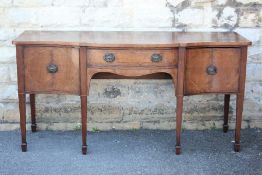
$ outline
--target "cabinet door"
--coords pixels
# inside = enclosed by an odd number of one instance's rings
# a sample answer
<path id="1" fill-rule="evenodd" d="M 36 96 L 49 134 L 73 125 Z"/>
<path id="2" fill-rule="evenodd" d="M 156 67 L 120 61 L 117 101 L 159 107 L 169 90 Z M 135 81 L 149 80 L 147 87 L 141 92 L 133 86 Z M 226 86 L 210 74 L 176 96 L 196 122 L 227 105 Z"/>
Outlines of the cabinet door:
<path id="1" fill-rule="evenodd" d="M 185 94 L 188 95 L 192 94 L 209 93 L 214 93 L 237 92 L 238 88 L 240 68 L 240 48 L 193 48 L 187 50 L 186 54 L 185 85 Z"/>
<path id="2" fill-rule="evenodd" d="M 31 47 L 25 47 L 24 50 L 25 89 L 28 92 L 41 92 L 60 93 L 79 94 L 79 49 L 75 48 L 61 47 L 39 47 L 33 46 Z"/>

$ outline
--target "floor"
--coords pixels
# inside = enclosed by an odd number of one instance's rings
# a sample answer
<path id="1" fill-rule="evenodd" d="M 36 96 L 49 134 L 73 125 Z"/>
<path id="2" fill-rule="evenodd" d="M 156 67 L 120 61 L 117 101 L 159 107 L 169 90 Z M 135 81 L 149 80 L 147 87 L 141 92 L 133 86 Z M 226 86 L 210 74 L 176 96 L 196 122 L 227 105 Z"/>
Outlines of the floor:
<path id="1" fill-rule="evenodd" d="M 142 130 L 124 131 L 92 132 L 88 133 L 88 155 L 85 156 L 81 155 L 81 131 L 67 131 L 63 132 L 53 131 L 40 131 L 36 133 L 28 132 L 28 153 L 22 153 L 19 146 L 20 142 L 20 134 L 18 131 L 6 132 L 0 132 L 0 175 L 29 175 L 33 174 L 42 175 L 46 174 L 50 175 L 71 174 L 76 175 L 80 174 L 93 175 L 169 175 L 177 174 L 190 175 L 213 175 L 220 174 L 257 175 L 262 174 L 262 130 L 256 129 L 247 129 L 242 131 L 242 149 L 240 153 L 235 153 L 232 148 L 234 132 L 230 131 L 226 134 L 219 130 L 189 131 L 183 131 L 182 136 L 182 154 L 178 156 L 174 153 L 175 137 L 175 131 Z"/>

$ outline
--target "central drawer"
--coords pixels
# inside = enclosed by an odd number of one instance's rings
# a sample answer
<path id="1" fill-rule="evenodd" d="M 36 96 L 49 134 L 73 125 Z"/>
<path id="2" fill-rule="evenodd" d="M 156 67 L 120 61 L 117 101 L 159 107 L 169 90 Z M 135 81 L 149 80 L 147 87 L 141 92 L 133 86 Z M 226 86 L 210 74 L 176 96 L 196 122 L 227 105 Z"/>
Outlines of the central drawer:
<path id="1" fill-rule="evenodd" d="M 177 49 L 139 49 L 133 50 L 135 49 L 88 49 L 87 52 L 87 62 L 88 66 L 122 66 L 120 65 L 129 66 L 168 66 L 168 67 L 172 66 L 176 66 L 177 62 Z"/>

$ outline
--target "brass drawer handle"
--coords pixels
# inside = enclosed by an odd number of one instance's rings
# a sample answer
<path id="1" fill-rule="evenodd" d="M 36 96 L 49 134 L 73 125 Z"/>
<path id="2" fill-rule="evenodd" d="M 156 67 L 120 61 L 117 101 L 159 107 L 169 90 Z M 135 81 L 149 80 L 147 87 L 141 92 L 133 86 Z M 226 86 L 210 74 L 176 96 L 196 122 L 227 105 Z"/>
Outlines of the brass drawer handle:
<path id="1" fill-rule="evenodd" d="M 217 67 L 213 65 L 209 65 L 206 70 L 207 74 L 209 75 L 213 75 L 217 74 Z"/>
<path id="2" fill-rule="evenodd" d="M 56 73 L 58 70 L 58 66 L 55 64 L 49 64 L 47 67 L 48 72 L 51 73 Z"/>
<path id="3" fill-rule="evenodd" d="M 112 53 L 107 53 L 104 55 L 104 59 L 105 61 L 111 63 L 109 62 L 114 62 L 115 60 L 115 55 Z"/>
<path id="4" fill-rule="evenodd" d="M 162 56 L 159 54 L 154 54 L 156 53 L 152 54 L 151 59 L 152 62 L 160 62 L 162 60 Z"/>

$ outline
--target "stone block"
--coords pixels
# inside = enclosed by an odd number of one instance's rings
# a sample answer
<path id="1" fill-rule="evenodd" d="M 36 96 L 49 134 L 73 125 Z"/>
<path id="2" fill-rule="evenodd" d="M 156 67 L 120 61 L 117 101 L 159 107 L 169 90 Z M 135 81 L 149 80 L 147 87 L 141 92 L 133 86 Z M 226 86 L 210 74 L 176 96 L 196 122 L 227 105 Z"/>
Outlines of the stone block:
<path id="1" fill-rule="evenodd" d="M 249 123 L 250 128 L 262 128 L 262 121 L 260 120 L 251 120 Z"/>
<path id="2" fill-rule="evenodd" d="M 15 82 L 16 84 L 17 80 L 17 65 L 15 64 L 8 64 L 8 71 L 10 79 L 11 82 Z"/>
<path id="3" fill-rule="evenodd" d="M 10 39 L 10 38 L 14 38 L 15 34 L 14 30 L 11 28 L 0 28 L 0 41 L 6 41 Z"/>
<path id="4" fill-rule="evenodd" d="M 103 7 L 99 8 L 89 7 L 91 8 L 86 8 L 81 20 L 82 24 L 91 27 L 100 27 L 107 28 L 111 27 L 118 28 L 138 28 L 153 27 L 157 28 L 166 27 L 171 27 L 172 23 L 172 14 L 169 9 L 165 8 L 166 7 L 160 8 L 152 7 L 148 8 L 144 7 L 131 8 L 125 7 L 122 8 L 118 7 Z M 157 11 L 157 13 L 154 12 Z"/>
<path id="5" fill-rule="evenodd" d="M 57 130 L 61 131 L 72 130 L 79 130 L 79 123 L 51 123 L 45 124 L 43 123 L 41 127 L 40 125 L 40 130 L 42 126 L 43 129 L 41 130 Z"/>
<path id="6" fill-rule="evenodd" d="M 214 1 L 215 4 L 221 6 L 226 4 L 228 0 L 218 0 Z"/>
<path id="7" fill-rule="evenodd" d="M 8 123 L 19 122 L 19 108 L 18 103 L 1 103 L 0 112 L 1 110 L 2 116 L 2 122 L 4 123 Z"/>
<path id="8" fill-rule="evenodd" d="M 16 56 L 15 47 L 0 47 L 0 54 L 1 52 L 0 57 L 0 63 L 7 63 L 14 62 L 16 61 L 15 54 Z"/>
<path id="9" fill-rule="evenodd" d="M 223 121 L 219 121 L 213 120 L 211 121 L 189 121 L 183 122 L 182 127 L 183 129 L 194 130 L 200 130 L 211 129 L 215 129 L 222 128 L 223 124 Z"/>
<path id="10" fill-rule="evenodd" d="M 135 122 L 119 123 L 114 123 L 112 124 L 112 128 L 118 130 L 127 130 L 140 129 L 141 127 L 141 125 L 139 121 L 135 121 Z"/>
<path id="11" fill-rule="evenodd" d="M 151 100 L 153 104 L 155 102 L 152 100 L 160 99 L 158 98 L 166 99 L 170 100 L 175 98 L 175 89 L 172 80 L 135 80 L 128 84 L 128 99 L 136 99 L 139 101 L 144 101 L 142 100 L 146 98 Z"/>
<path id="12" fill-rule="evenodd" d="M 66 95 L 50 94 L 37 94 L 36 97 L 36 103 L 40 105 L 46 105 L 54 103 L 55 104 L 61 104 L 66 103 L 71 104 L 71 102 L 72 101 L 68 100 L 72 98 L 76 96 L 73 95 Z M 81 97 L 77 96 L 76 97 L 80 98 Z"/>
<path id="13" fill-rule="evenodd" d="M 0 8 L 5 7 L 11 7 L 12 5 L 12 0 L 0 0 Z"/>
<path id="14" fill-rule="evenodd" d="M 138 0 L 123 0 L 123 3 L 124 7 L 133 8 L 131 9 L 138 8 L 145 8 L 143 9 L 155 7 L 156 8 L 162 8 L 166 7 L 166 0 L 156 0 L 158 1 L 152 0 L 142 0 L 144 1 Z"/>
<path id="15" fill-rule="evenodd" d="M 262 68 L 262 64 L 248 64 L 247 67 L 247 76 L 246 74 L 247 78 L 246 77 L 247 81 L 262 81 L 262 76 L 261 72 Z"/>
<path id="16" fill-rule="evenodd" d="M 89 0 L 87 4 L 88 7 L 102 8 L 107 7 L 122 7 L 124 4 L 125 3 L 129 1 L 127 0 L 128 1 L 124 0 Z"/>
<path id="17" fill-rule="evenodd" d="M 53 1 L 53 0 L 13 0 L 13 6 L 22 7 L 36 7 L 51 6 Z"/>
<path id="18" fill-rule="evenodd" d="M 232 7 L 228 6 L 224 8 L 218 8 L 219 11 L 218 12 L 216 15 L 216 19 L 215 17 L 213 21 L 214 26 L 228 28 L 228 29 L 232 29 L 232 28 L 236 27 L 238 20 L 238 16 L 236 12 L 236 9 Z"/>
<path id="19" fill-rule="evenodd" d="M 260 53 L 253 53 L 253 54 L 248 56 L 248 63 L 262 64 L 262 48 Z"/>
<path id="20" fill-rule="evenodd" d="M 42 103 L 41 105 L 37 103 L 36 107 L 37 119 L 39 122 L 48 123 L 48 122 L 55 123 L 60 123 L 58 122 L 65 123 L 71 123 L 78 122 L 78 124 L 81 120 L 80 103 L 56 103 L 44 104 Z"/>
<path id="21" fill-rule="evenodd" d="M 71 26 L 76 26 L 80 25 L 80 16 L 82 12 L 82 10 L 81 8 L 73 7 L 43 7 L 45 8 L 41 8 L 39 12 L 39 19 L 38 24 L 43 27 L 51 27 L 62 26 L 66 27 Z"/>
<path id="22" fill-rule="evenodd" d="M 183 7 L 183 6 L 183 5 L 180 4 L 185 4 L 184 7 L 185 6 L 190 4 L 191 3 L 184 0 L 167 0 L 167 4 L 168 3 L 173 6 L 175 7 L 179 6 Z"/>
<path id="23" fill-rule="evenodd" d="M 173 15 L 171 11 L 168 8 L 164 7 L 152 7 L 150 6 L 146 8 L 140 7 L 134 8 L 131 12 L 130 10 L 131 18 L 130 20 L 129 18 L 129 22 L 133 22 L 132 23 L 131 27 L 139 27 L 152 28 L 154 27 L 159 28 L 163 28 L 172 27 L 173 21 Z"/>
<path id="24" fill-rule="evenodd" d="M 102 101 L 107 101 L 109 102 L 113 100 L 121 100 L 126 99 L 127 96 L 128 98 L 129 90 L 129 85 L 133 83 L 132 79 L 130 82 L 123 80 L 107 80 L 95 79 L 91 81 L 91 82 L 89 94 L 89 100 L 93 102 L 96 102 L 97 100 Z"/>
<path id="25" fill-rule="evenodd" d="M 123 120 L 124 122 L 129 121 L 153 121 L 151 122 L 162 120 L 175 120 L 175 105 L 173 104 L 165 103 L 167 104 L 162 103 L 154 104 L 153 105 L 148 103 L 141 106 L 138 106 L 137 104 L 125 106 L 123 108 Z"/>
<path id="26" fill-rule="evenodd" d="M 92 122 L 88 122 L 87 126 L 87 130 L 90 131 L 96 132 L 99 131 L 105 131 L 112 130 L 113 128 L 113 124 L 111 123 L 104 123 Z"/>
<path id="27" fill-rule="evenodd" d="M 205 14 L 203 9 L 188 9 L 190 8 L 180 11 L 182 12 L 177 13 L 176 18 L 176 27 L 187 27 L 191 28 L 200 26 L 204 24 Z"/>
<path id="28" fill-rule="evenodd" d="M 151 122 L 153 121 L 145 122 L 147 121 L 143 122 L 142 122 L 141 126 L 142 124 L 141 128 L 146 129 L 152 129 L 167 130 L 172 130 L 176 128 L 176 122 L 172 121 L 161 121 Z"/>
<path id="29" fill-rule="evenodd" d="M 69 0 L 54 0 L 52 4 L 52 5 L 56 6 L 60 6 L 73 7 L 84 7 L 90 4 L 90 0 L 73 0 L 75 1 Z"/>
<path id="30" fill-rule="evenodd" d="M 17 85 L 15 84 L 8 84 L 4 83 L 6 84 L 1 84 L 0 89 L 0 100 L 3 101 L 15 101 L 13 100 L 17 101 L 18 98 L 17 93 Z"/>
<path id="31" fill-rule="evenodd" d="M 7 82 L 11 81 L 10 80 L 9 76 L 9 72 L 8 65 L 6 64 L 0 64 L 0 75 L 1 79 L 0 77 L 0 83 Z"/>
<path id="32" fill-rule="evenodd" d="M 123 111 L 122 108 L 123 108 L 121 104 L 119 103 L 103 104 L 102 102 L 100 103 L 94 103 L 90 104 L 88 114 L 89 117 L 88 117 L 90 121 L 95 122 L 120 122 L 122 119 L 122 115 Z"/>
<path id="33" fill-rule="evenodd" d="M 254 9 L 256 10 L 251 9 L 253 10 L 245 9 L 241 9 L 242 12 L 239 18 L 239 22 L 238 26 L 241 27 L 257 27 L 261 26 L 261 19 L 262 21 L 261 13 L 259 9 L 258 10 Z"/>
<path id="34" fill-rule="evenodd" d="M 246 99 L 250 99 L 258 101 L 261 101 L 261 99 L 260 99 L 262 95 L 262 82 L 247 82 L 246 85 L 245 92 L 246 90 L 245 97 Z"/>
<path id="35" fill-rule="evenodd" d="M 109 103 L 112 101 L 127 101 L 136 103 L 139 102 L 143 103 L 143 101 L 150 101 L 152 104 L 160 98 L 170 100 L 175 98 L 174 93 L 175 89 L 171 80 L 92 80 L 91 83 L 89 96 L 89 100 L 93 102 L 100 101 L 104 101 Z"/>
<path id="36" fill-rule="evenodd" d="M 205 118 L 206 120 L 215 119 L 220 119 L 220 117 L 223 113 L 223 109 L 224 109 L 223 103 L 214 101 L 210 102 L 206 102 L 208 103 L 203 102 L 195 103 L 192 104 L 188 103 L 184 103 L 184 113 L 187 120 L 197 120 L 198 118 L 203 119 Z M 231 111 L 232 113 L 232 109 L 230 109 Z"/>
<path id="37" fill-rule="evenodd" d="M 35 27 L 39 26 L 39 14 L 38 16 L 39 9 L 33 8 L 15 8 L 14 7 L 6 9 L 5 14 L 3 17 L 3 22 L 5 26 L 14 27 Z M 0 23 L 1 25 L 1 21 Z"/>
<path id="38" fill-rule="evenodd" d="M 0 126 L 0 131 L 11 131 L 20 129 L 20 125 L 17 123 L 1 123 Z"/>
<path id="39" fill-rule="evenodd" d="M 117 28 L 121 27 L 122 28 L 127 27 L 131 27 L 133 19 L 132 18 L 132 12 L 127 9 L 123 8 L 115 7 L 103 7 L 99 8 L 89 7 L 91 8 L 86 8 L 82 16 L 81 17 L 81 24 L 85 26 L 92 27 L 108 28 L 112 27 Z"/>
<path id="40" fill-rule="evenodd" d="M 255 3 L 258 4 L 262 4 L 260 0 L 237 0 L 235 1 L 243 4 Z"/>

